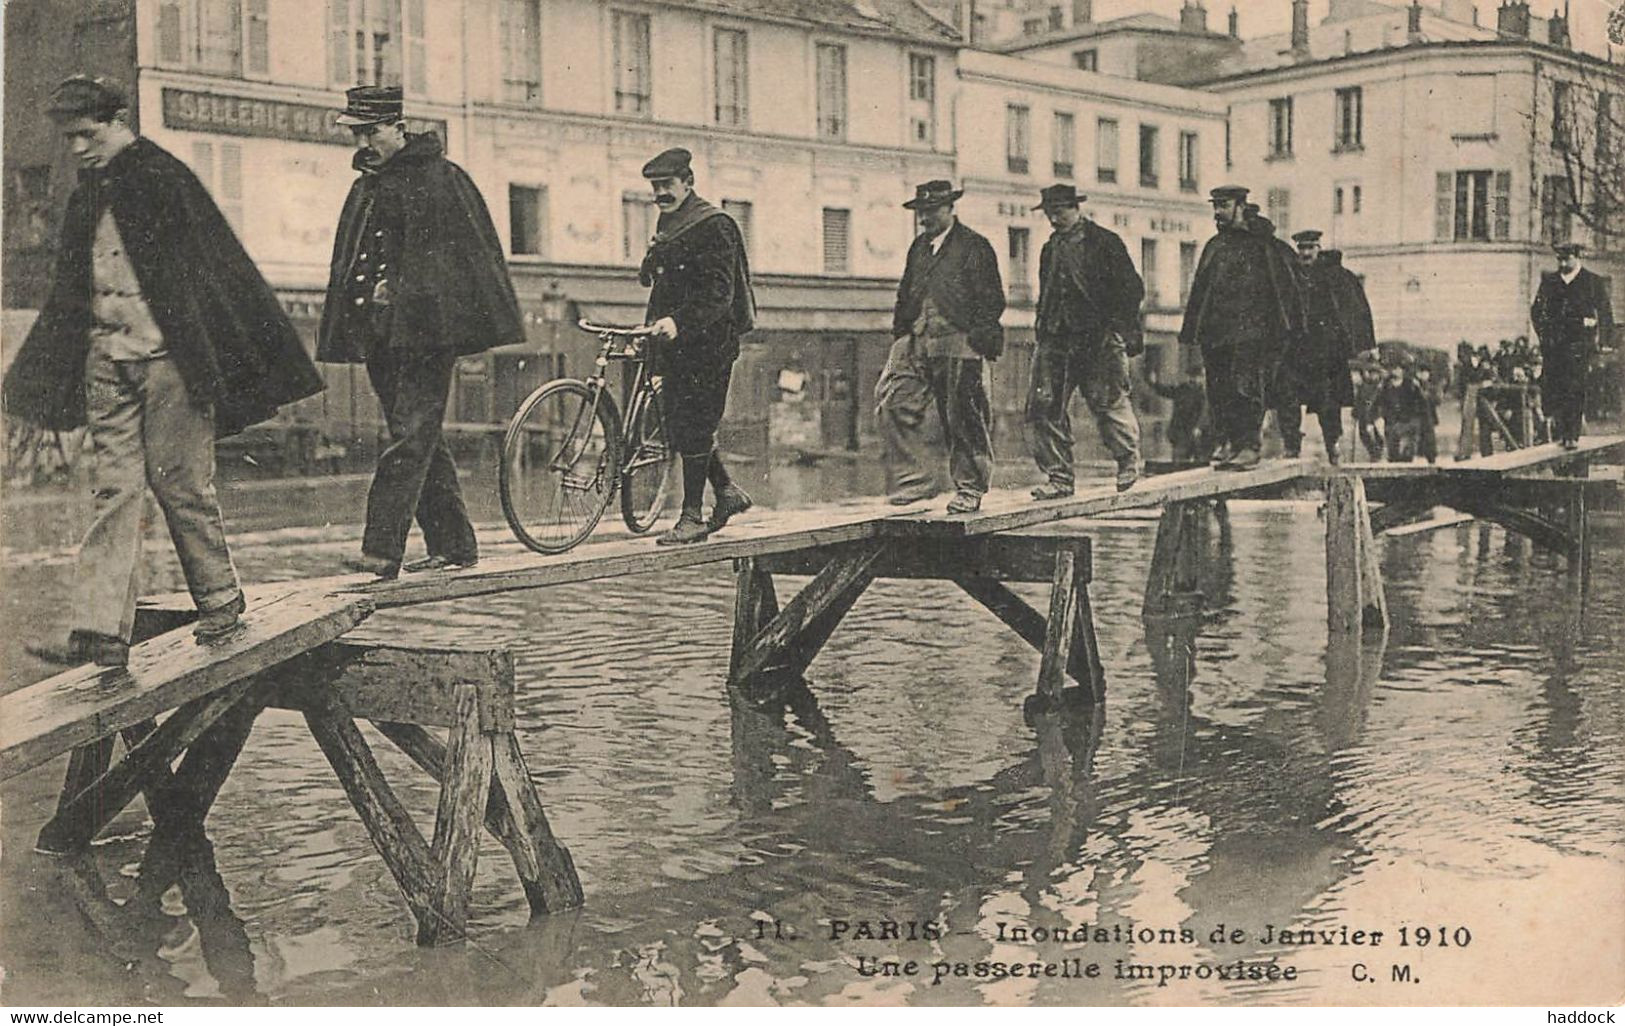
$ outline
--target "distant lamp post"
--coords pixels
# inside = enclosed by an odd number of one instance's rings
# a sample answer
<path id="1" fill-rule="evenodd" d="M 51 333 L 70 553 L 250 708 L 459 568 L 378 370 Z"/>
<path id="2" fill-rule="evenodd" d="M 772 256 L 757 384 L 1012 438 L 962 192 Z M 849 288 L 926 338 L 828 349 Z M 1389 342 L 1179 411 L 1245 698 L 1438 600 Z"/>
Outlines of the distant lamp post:
<path id="1" fill-rule="evenodd" d="M 545 322 L 555 327 L 566 320 L 569 315 L 570 301 L 568 296 L 562 289 L 559 280 L 551 280 L 546 287 L 541 296 L 542 315 Z"/>

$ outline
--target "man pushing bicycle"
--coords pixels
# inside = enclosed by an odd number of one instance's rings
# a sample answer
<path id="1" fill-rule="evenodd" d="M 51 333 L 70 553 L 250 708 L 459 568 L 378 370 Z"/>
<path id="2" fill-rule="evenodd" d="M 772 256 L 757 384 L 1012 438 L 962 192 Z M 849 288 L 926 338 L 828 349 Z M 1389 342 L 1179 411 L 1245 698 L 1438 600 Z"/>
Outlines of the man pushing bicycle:
<path id="1" fill-rule="evenodd" d="M 732 481 L 715 447 L 715 433 L 724 413 L 733 364 L 739 353 L 739 338 L 753 327 L 755 308 L 743 238 L 733 218 L 694 193 L 690 151 L 672 147 L 651 160 L 641 168 L 660 211 L 655 234 L 640 267 L 640 282 L 651 289 L 645 319 L 656 337 L 669 341 L 654 348 L 652 368 L 663 377 L 662 392 L 671 439 L 682 460 L 683 493 L 682 512 L 676 524 L 656 539 L 659 545 L 698 543 L 752 506 L 750 495 Z M 715 499 L 709 520 L 703 516 L 704 487 L 709 479 Z"/>

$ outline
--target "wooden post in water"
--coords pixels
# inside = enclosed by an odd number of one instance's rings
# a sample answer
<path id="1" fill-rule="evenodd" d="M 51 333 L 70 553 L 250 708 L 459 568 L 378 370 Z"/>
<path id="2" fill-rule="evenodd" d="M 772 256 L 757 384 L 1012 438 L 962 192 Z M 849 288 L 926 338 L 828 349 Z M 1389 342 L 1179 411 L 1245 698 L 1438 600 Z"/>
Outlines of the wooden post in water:
<path id="1" fill-rule="evenodd" d="M 1156 536 L 1152 561 L 1142 605 L 1142 616 L 1179 615 L 1199 610 L 1203 600 L 1200 589 L 1200 570 L 1211 519 L 1210 506 L 1204 499 L 1170 503 L 1163 508 Z"/>
<path id="2" fill-rule="evenodd" d="M 1329 630 L 1335 633 L 1354 633 L 1365 627 L 1386 627 L 1389 622 L 1363 481 L 1352 474 L 1326 478 L 1326 563 Z"/>

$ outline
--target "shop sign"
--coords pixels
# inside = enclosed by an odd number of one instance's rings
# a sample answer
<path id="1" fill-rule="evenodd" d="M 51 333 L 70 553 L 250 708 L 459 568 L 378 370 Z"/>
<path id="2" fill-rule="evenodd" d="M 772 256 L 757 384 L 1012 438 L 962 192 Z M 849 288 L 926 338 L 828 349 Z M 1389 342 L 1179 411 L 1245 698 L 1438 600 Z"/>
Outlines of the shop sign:
<path id="1" fill-rule="evenodd" d="M 354 140 L 349 128 L 335 123 L 336 108 L 255 97 L 237 96 L 167 87 L 162 90 L 163 126 L 173 130 L 268 138 L 353 147 Z M 433 131 L 445 140 L 447 127 L 445 120 L 408 118 L 408 129 L 414 132 Z"/>

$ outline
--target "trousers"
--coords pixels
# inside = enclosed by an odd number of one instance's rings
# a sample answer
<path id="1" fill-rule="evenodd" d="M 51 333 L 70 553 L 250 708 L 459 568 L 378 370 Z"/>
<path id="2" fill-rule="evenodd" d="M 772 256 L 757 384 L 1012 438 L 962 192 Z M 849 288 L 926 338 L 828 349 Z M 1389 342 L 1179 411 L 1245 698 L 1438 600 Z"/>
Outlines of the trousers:
<path id="1" fill-rule="evenodd" d="M 1276 423 L 1285 447 L 1291 453 L 1297 453 L 1301 448 L 1303 434 L 1302 430 L 1303 406 L 1295 401 L 1289 401 L 1276 406 Z M 1342 434 L 1341 408 L 1333 406 L 1314 411 L 1320 424 L 1324 446 L 1328 453 L 1336 449 Z"/>
<path id="2" fill-rule="evenodd" d="M 409 530 L 415 518 L 423 533 L 428 553 L 462 564 L 477 560 L 478 547 L 460 490 L 455 462 L 441 432 L 456 355 L 448 350 L 416 351 L 378 344 L 368 352 L 366 367 L 383 411 L 391 441 L 381 454 L 369 489 L 362 547 L 364 554 L 399 563 L 404 554 Z"/>
<path id="3" fill-rule="evenodd" d="M 1208 400 L 1214 431 L 1221 443 L 1228 443 L 1235 452 L 1251 449 L 1257 452 L 1261 447 L 1261 429 L 1265 410 L 1262 400 L 1242 393 L 1239 386 L 1241 382 L 1234 366 L 1235 348 L 1230 345 L 1204 350 L 1203 358 Z"/>
<path id="4" fill-rule="evenodd" d="M 950 477 L 959 493 L 981 496 L 990 488 L 993 462 L 990 422 L 990 405 L 983 379 L 983 360 L 954 357 L 923 357 L 917 354 L 912 336 L 904 336 L 895 341 L 876 387 L 878 417 L 884 441 L 887 465 L 895 488 L 922 484 L 934 476 L 925 463 L 923 424 L 927 408 L 935 402 L 947 447 Z"/>
<path id="5" fill-rule="evenodd" d="M 1121 468 L 1139 464 L 1139 425 L 1130 399 L 1128 361 L 1123 350 L 1107 342 L 1089 348 L 1063 340 L 1040 340 L 1036 346 L 1025 414 L 1034 461 L 1050 482 L 1070 488 L 1076 483 L 1073 456 L 1074 436 L 1068 408 L 1074 391 L 1080 391 L 1108 450 Z"/>
<path id="6" fill-rule="evenodd" d="M 142 528 L 146 492 L 150 488 L 162 512 L 193 601 L 201 612 L 232 604 L 240 594 L 238 577 L 229 551 L 214 483 L 215 461 L 213 410 L 193 402 L 173 360 L 167 357 L 136 361 L 112 361 L 104 347 L 93 341 L 86 363 L 87 430 L 96 456 L 94 479 L 94 519 L 82 542 L 75 571 L 72 630 L 131 641 L 140 583 Z"/>

